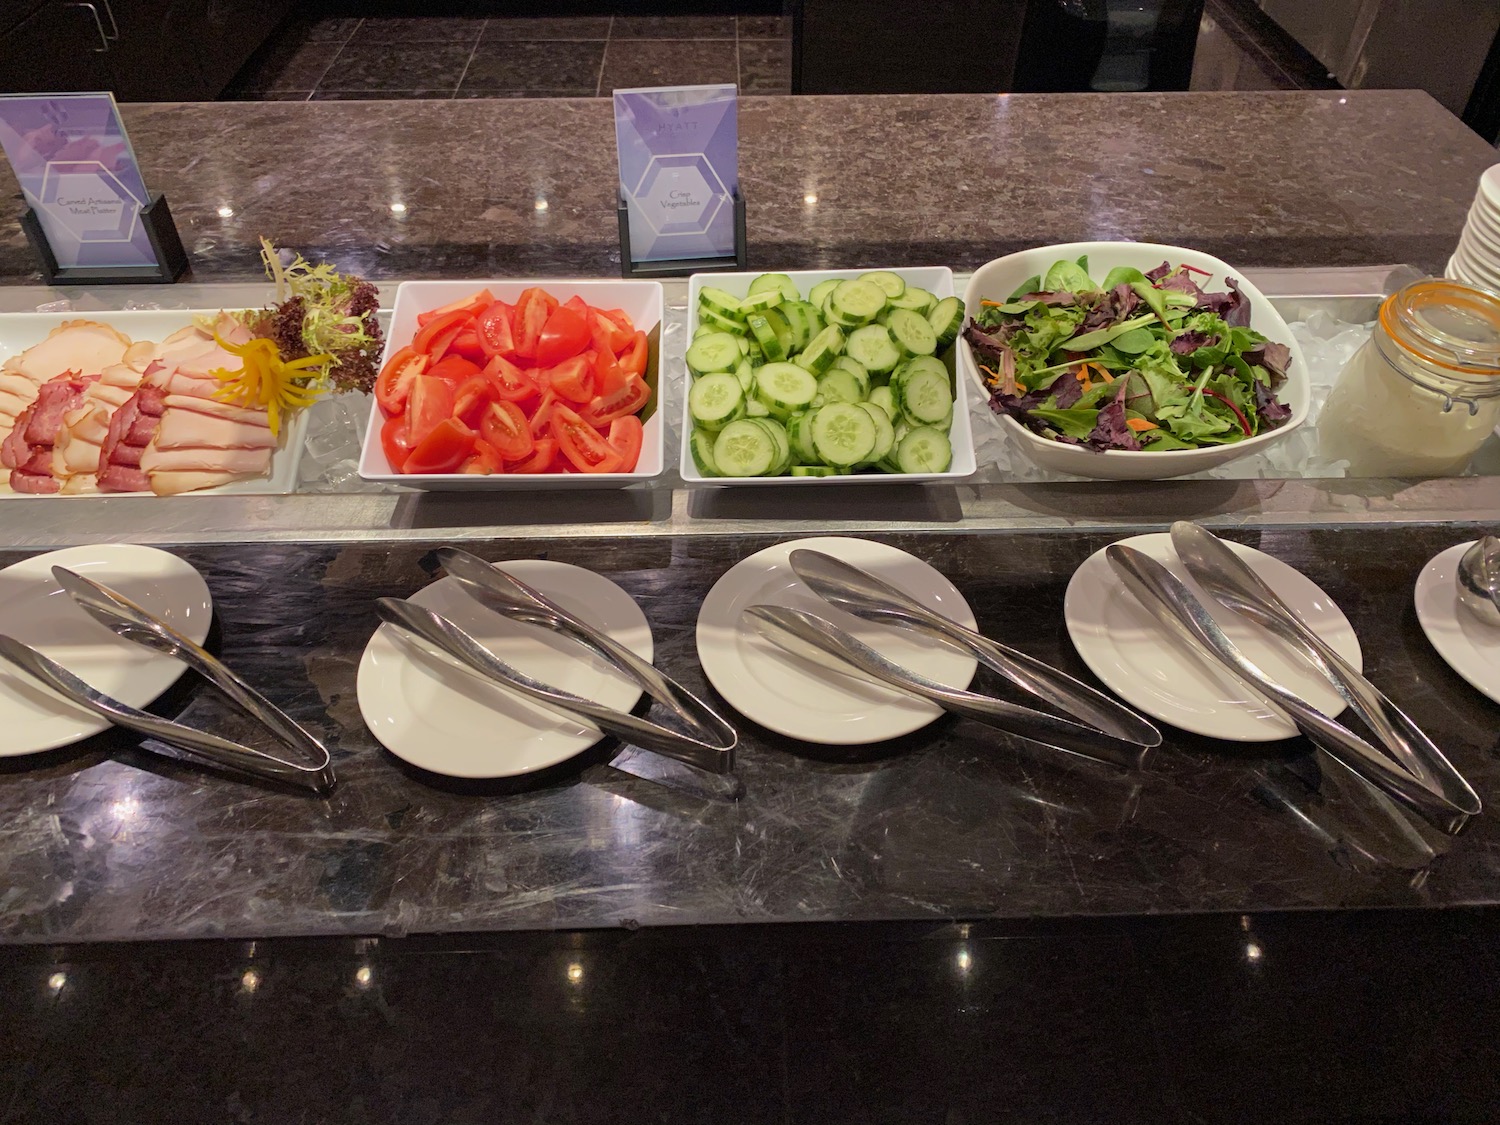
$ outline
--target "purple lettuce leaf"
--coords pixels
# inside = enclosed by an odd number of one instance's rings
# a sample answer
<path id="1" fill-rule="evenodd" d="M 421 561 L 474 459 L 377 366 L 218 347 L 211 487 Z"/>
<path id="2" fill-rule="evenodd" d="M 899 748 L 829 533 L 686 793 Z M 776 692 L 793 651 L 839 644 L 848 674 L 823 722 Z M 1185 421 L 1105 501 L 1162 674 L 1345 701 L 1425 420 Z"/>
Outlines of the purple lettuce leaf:
<path id="1" fill-rule="evenodd" d="M 1210 346 L 1218 341 L 1217 335 L 1199 331 L 1183 331 L 1170 341 L 1169 347 L 1172 352 L 1178 355 L 1188 355 L 1203 347 Z"/>
<path id="2" fill-rule="evenodd" d="M 976 353 L 991 366 L 998 366 L 1007 348 L 1007 339 L 1010 334 L 1004 326 L 993 329 L 985 329 L 972 320 L 964 330 L 964 337 Z"/>
<path id="3" fill-rule="evenodd" d="M 995 413 L 1009 416 L 1039 435 L 1068 444 L 1081 444 L 1077 439 L 1057 431 L 1048 423 L 1032 414 L 1031 409 L 1045 405 L 1051 393 L 1048 388 L 1040 388 L 1019 396 L 1007 395 L 998 391 L 992 394 L 990 401 L 991 408 Z"/>
<path id="4" fill-rule="evenodd" d="M 1203 294 L 1195 310 L 1212 312 L 1220 316 L 1228 325 L 1240 327 L 1249 327 L 1250 319 L 1250 307 L 1234 278 L 1226 278 L 1229 292 Z"/>
<path id="5" fill-rule="evenodd" d="M 1274 428 L 1290 419 L 1292 412 L 1289 407 L 1277 400 L 1273 391 L 1263 383 L 1256 379 L 1254 386 L 1254 394 L 1257 411 L 1269 428 Z"/>
<path id="6" fill-rule="evenodd" d="M 1262 367 L 1270 374 L 1272 388 L 1278 388 L 1285 381 L 1292 357 L 1289 346 L 1273 341 L 1265 341 L 1244 352 L 1242 357 L 1248 365 Z"/>
<path id="7" fill-rule="evenodd" d="M 1171 272 L 1172 268 L 1170 261 L 1164 261 L 1159 267 L 1145 272 L 1144 276 L 1154 285 Z"/>
<path id="8" fill-rule="evenodd" d="M 1079 303 L 1078 296 L 1072 292 L 1064 291 L 1037 291 L 1016 299 L 1020 301 L 1034 301 L 1049 306 L 1058 306 L 1075 305 Z"/>
<path id="9" fill-rule="evenodd" d="M 1063 372 L 1048 389 L 1049 393 L 1055 393 L 1055 408 L 1060 409 L 1068 409 L 1076 404 L 1083 395 L 1083 386 L 1071 372 Z"/>
<path id="10" fill-rule="evenodd" d="M 1086 441 L 1091 448 L 1102 451 L 1110 449 L 1140 451 L 1141 445 L 1135 434 L 1127 425 L 1125 413 L 1125 402 L 1129 380 L 1120 378 L 1118 391 L 1108 404 L 1101 408 L 1095 428 Z"/>

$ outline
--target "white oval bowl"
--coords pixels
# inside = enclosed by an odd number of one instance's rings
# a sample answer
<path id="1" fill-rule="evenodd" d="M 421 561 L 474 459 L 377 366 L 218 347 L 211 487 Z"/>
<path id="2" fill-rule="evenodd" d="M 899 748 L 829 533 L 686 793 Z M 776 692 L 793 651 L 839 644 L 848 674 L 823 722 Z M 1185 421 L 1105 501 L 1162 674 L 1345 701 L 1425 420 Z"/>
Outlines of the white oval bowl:
<path id="1" fill-rule="evenodd" d="M 1027 277 L 1045 273 L 1055 261 L 1087 255 L 1090 276 L 1100 280 L 1116 266 L 1132 266 L 1144 272 L 1168 262 L 1207 271 L 1213 275 L 1203 287 L 1214 292 L 1226 288 L 1226 277 L 1234 276 L 1251 309 L 1251 326 L 1271 340 L 1288 345 L 1292 356 L 1287 380 L 1278 391 L 1278 398 L 1291 409 L 1291 417 L 1279 428 L 1230 445 L 1166 451 L 1094 450 L 1041 437 L 1008 416 L 991 414 L 1010 439 L 1042 468 L 1094 479 L 1127 480 L 1163 479 L 1201 472 L 1265 450 L 1306 423 L 1311 411 L 1310 380 L 1305 357 L 1286 322 L 1259 290 L 1223 261 L 1195 250 L 1170 245 L 1128 242 L 1082 242 L 1033 248 L 993 260 L 975 272 L 965 290 L 966 322 L 977 314 L 981 300 L 1004 301 Z M 981 393 L 981 401 L 988 403 L 990 392 L 984 384 L 968 343 L 960 336 L 958 350 L 959 364 Z"/>

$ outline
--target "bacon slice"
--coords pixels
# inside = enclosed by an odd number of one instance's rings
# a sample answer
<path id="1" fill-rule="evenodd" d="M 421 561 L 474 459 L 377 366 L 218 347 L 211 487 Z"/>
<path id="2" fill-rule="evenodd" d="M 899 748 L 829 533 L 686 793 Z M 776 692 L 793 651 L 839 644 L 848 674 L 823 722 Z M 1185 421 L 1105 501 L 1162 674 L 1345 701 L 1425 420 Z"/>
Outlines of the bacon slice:
<path id="1" fill-rule="evenodd" d="M 53 473 L 54 444 L 63 428 L 64 416 L 81 405 L 86 388 L 96 377 L 80 378 L 74 373 L 65 373 L 40 386 L 36 399 L 18 418 L 0 447 L 0 463 L 11 469 L 10 484 L 13 490 L 31 492 L 57 492 L 62 483 Z"/>

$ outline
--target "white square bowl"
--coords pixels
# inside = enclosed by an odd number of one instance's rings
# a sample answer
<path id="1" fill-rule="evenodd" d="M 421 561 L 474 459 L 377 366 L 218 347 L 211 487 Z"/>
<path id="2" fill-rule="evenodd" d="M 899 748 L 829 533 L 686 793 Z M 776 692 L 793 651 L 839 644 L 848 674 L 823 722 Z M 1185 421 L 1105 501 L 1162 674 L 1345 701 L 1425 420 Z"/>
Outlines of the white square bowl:
<path id="1" fill-rule="evenodd" d="M 1216 291 L 1226 286 L 1225 278 L 1233 275 L 1251 307 L 1251 327 L 1273 341 L 1287 345 L 1293 354 L 1286 381 L 1277 394 L 1291 410 L 1291 417 L 1279 428 L 1230 445 L 1166 451 L 1095 450 L 1052 440 L 1035 433 L 1008 416 L 992 415 L 1006 433 L 1039 466 L 1053 471 L 1097 479 L 1126 480 L 1164 479 L 1200 472 L 1264 450 L 1305 424 L 1311 412 L 1311 388 L 1307 361 L 1285 320 L 1256 287 L 1244 280 L 1242 274 L 1217 258 L 1191 249 L 1167 245 L 1127 242 L 1086 242 L 1039 247 L 993 260 L 974 273 L 965 292 L 965 325 L 978 313 L 981 300 L 1005 301 L 1026 278 L 1046 272 L 1057 260 L 1087 256 L 1090 276 L 1100 278 L 1117 266 L 1131 266 L 1145 272 L 1166 262 L 1205 270 L 1213 276 L 1204 285 Z M 967 342 L 960 336 L 958 347 L 960 365 L 986 404 L 990 398 Z"/>
<path id="2" fill-rule="evenodd" d="M 823 477 L 704 477 L 692 460 L 689 441 L 693 426 L 688 405 L 688 385 L 681 388 L 682 437 L 679 468 L 683 481 L 691 487 L 710 487 L 751 485 L 814 486 L 822 485 L 911 483 L 963 480 L 977 470 L 964 378 L 960 372 L 954 373 L 954 407 L 949 436 L 953 454 L 949 469 L 941 473 L 919 474 L 884 473 L 879 471 Z M 699 293 L 704 286 L 718 287 L 738 297 L 746 295 L 751 281 L 769 271 L 693 274 L 689 283 L 687 344 L 698 327 Z M 946 267 L 912 267 L 887 270 L 900 276 L 906 283 L 930 291 L 940 298 L 955 295 L 952 271 Z M 816 284 L 831 279 L 852 279 L 886 267 L 872 266 L 867 269 L 820 271 L 784 271 L 804 295 Z M 684 380 L 690 383 L 691 375 L 684 367 Z"/>
<path id="3" fill-rule="evenodd" d="M 665 390 L 660 381 L 660 350 L 664 308 L 663 286 L 657 281 L 538 279 L 403 282 L 398 286 L 381 366 L 399 349 L 410 344 L 418 329 L 417 316 L 488 289 L 495 298 L 514 304 L 526 288 L 541 287 L 562 302 L 576 295 L 593 307 L 622 309 L 651 342 L 645 379 L 654 392 L 645 409 L 643 445 L 635 472 L 598 474 L 572 473 L 512 474 L 403 474 L 394 470 L 385 456 L 379 433 L 386 418 L 372 395 L 370 418 L 357 471 L 364 480 L 432 491 L 462 491 L 600 489 L 619 488 L 659 478 L 665 467 Z"/>

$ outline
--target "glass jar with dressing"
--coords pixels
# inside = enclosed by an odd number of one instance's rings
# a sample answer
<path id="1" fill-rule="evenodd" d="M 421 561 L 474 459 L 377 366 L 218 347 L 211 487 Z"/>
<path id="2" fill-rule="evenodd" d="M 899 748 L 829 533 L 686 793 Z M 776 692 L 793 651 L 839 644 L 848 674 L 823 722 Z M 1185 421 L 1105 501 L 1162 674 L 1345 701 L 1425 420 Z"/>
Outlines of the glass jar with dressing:
<path id="1" fill-rule="evenodd" d="M 1384 300 L 1373 335 L 1347 363 L 1317 419 L 1321 455 L 1330 460 L 1347 460 L 1350 476 L 1439 476 L 1460 474 L 1500 419 L 1500 294 L 1447 280 L 1429 279 L 1408 286 Z"/>

